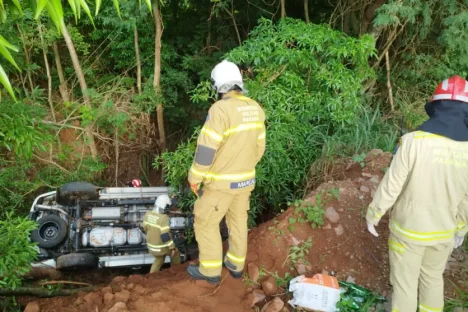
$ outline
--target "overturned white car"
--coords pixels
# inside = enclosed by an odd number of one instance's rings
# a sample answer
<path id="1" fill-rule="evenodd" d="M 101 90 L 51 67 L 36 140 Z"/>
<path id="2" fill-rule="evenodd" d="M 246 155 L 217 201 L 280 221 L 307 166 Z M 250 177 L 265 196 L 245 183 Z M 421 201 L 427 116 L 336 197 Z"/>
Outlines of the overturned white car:
<path id="1" fill-rule="evenodd" d="M 169 194 L 169 187 L 108 187 L 100 188 L 86 182 L 73 182 L 64 185 L 54 191 L 40 195 L 34 200 L 30 212 L 30 219 L 37 221 L 37 227 L 31 234 L 31 240 L 37 243 L 39 255 L 38 260 L 32 266 L 46 266 L 64 270 L 105 267 L 139 267 L 153 263 L 154 257 L 148 253 L 145 234 L 142 230 L 142 224 L 145 213 L 152 209 L 157 197 Z M 182 261 L 196 257 L 198 252 L 195 244 L 188 245 L 185 235 L 187 227 L 193 227 L 192 217 L 172 210 L 176 204 L 174 200 L 172 206 L 166 208 L 166 212 L 170 217 L 170 226 L 174 242 L 181 254 Z"/>

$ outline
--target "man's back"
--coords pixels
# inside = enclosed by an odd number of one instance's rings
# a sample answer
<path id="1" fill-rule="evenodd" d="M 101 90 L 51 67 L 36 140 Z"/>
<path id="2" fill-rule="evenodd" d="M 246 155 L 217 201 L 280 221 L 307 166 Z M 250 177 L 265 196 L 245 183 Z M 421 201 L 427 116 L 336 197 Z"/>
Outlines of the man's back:
<path id="1" fill-rule="evenodd" d="M 459 142 L 437 135 L 421 131 L 416 131 L 403 136 L 401 145 L 392 164 L 392 170 L 390 175 L 386 175 L 371 205 L 379 205 L 379 208 L 389 208 L 393 205 L 391 213 L 391 232 L 403 240 L 408 240 L 423 245 L 429 245 L 452 240 L 457 227 L 457 217 L 459 206 L 468 191 L 468 142 Z M 397 192 L 401 192 L 393 204 L 394 199 L 392 195 Z"/>
<path id="2" fill-rule="evenodd" d="M 251 191 L 255 183 L 255 166 L 260 161 L 265 149 L 265 113 L 258 103 L 236 91 L 231 91 L 224 95 L 221 100 L 212 105 L 198 142 L 198 149 L 194 164 L 190 172 L 189 180 L 193 181 L 202 178 L 206 188 L 237 191 Z"/>

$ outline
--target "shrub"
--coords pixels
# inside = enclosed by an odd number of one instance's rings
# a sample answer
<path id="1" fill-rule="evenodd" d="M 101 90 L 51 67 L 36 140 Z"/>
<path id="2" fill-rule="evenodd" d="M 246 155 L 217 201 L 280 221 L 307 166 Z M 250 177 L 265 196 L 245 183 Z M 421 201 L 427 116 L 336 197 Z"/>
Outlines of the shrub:
<path id="1" fill-rule="evenodd" d="M 227 59 L 250 69 L 253 74 L 246 82 L 250 97 L 258 101 L 264 108 L 267 118 L 267 146 L 265 154 L 257 169 L 257 184 L 251 205 L 251 216 L 257 216 L 265 206 L 277 207 L 302 195 L 310 164 L 322 155 L 323 145 L 329 143 L 329 140 L 339 141 L 341 136 L 346 136 L 346 143 L 356 139 L 349 131 L 357 128 L 374 127 L 378 113 L 374 116 L 365 109 L 362 98 L 362 82 L 374 76 L 367 59 L 375 54 L 373 39 L 366 35 L 359 39 L 349 37 L 324 25 L 308 24 L 298 20 L 283 19 L 277 24 L 261 18 L 259 25 L 254 29 L 245 43 L 228 54 Z M 176 151 L 163 155 L 166 173 L 166 179 L 171 185 L 184 183 L 193 158 L 195 147 L 195 135 L 188 142 L 180 144 Z M 358 136 L 358 144 L 362 147 L 368 147 L 363 141 L 365 135 Z M 205 99 L 209 97 L 197 94 L 196 99 Z M 366 124 L 362 125 L 363 118 L 371 119 Z"/>
<path id="2" fill-rule="evenodd" d="M 13 288 L 13 289 L 21 285 L 21 276 L 28 272 L 29 272 L 31 262 L 36 258 L 37 252 L 33 244 L 30 240 L 29 233 L 35 228 L 36 224 L 27 218 L 19 217 L 14 216 L 13 211 L 9 211 L 0 221 L 0 287 Z"/>

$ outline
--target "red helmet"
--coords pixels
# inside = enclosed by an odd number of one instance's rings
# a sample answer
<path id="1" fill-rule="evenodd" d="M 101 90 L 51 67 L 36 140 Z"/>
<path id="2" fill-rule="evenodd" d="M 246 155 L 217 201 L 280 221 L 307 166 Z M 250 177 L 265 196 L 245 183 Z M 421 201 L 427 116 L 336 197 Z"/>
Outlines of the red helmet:
<path id="1" fill-rule="evenodd" d="M 141 187 L 142 185 L 142 184 L 141 180 L 136 178 L 137 179 L 133 179 L 131 183 L 133 187 Z"/>
<path id="2" fill-rule="evenodd" d="M 437 86 L 436 90 L 431 98 L 431 101 L 442 100 L 454 100 L 463 102 L 468 103 L 468 82 L 464 79 L 457 75 L 445 80 Z"/>

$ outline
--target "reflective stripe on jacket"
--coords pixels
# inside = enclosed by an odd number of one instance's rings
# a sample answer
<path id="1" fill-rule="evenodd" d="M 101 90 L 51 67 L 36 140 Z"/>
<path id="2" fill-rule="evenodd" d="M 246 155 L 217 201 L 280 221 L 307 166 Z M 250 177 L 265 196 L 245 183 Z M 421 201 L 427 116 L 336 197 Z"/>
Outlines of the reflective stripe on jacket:
<path id="1" fill-rule="evenodd" d="M 367 212 L 367 220 L 376 225 L 387 210 L 391 208 L 390 229 L 393 234 L 402 240 L 412 243 L 423 245 L 433 245 L 450 241 L 454 235 L 463 236 L 468 231 L 468 142 L 459 142 L 437 135 L 417 130 L 402 137 L 401 144 L 394 156 L 393 160 L 381 183 Z"/>
<path id="2" fill-rule="evenodd" d="M 205 123 L 200 133 L 195 158 L 189 173 L 189 184 L 198 184 L 203 182 L 205 187 L 211 189 L 241 191 L 252 191 L 255 184 L 255 167 L 262 157 L 265 150 L 265 113 L 258 103 L 236 91 L 231 91 L 224 95 L 222 99 L 212 105 Z"/>
<path id="3" fill-rule="evenodd" d="M 164 255 L 169 254 L 170 250 L 175 248 L 170 231 L 169 222 L 169 218 L 167 215 L 154 212 L 150 211 L 145 214 L 144 218 L 143 227 L 147 235 L 147 246 L 149 251 L 154 255 Z M 166 233 L 169 235 L 169 240 L 165 242 L 162 241 L 161 235 Z"/>

